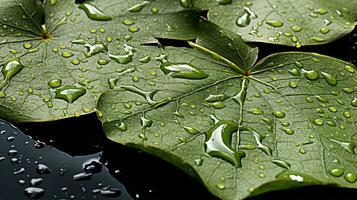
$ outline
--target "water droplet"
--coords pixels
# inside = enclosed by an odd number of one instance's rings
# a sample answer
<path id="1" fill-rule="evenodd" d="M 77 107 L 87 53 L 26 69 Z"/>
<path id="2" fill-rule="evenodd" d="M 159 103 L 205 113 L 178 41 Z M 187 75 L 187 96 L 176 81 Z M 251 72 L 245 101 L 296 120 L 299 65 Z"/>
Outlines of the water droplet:
<path id="1" fill-rule="evenodd" d="M 102 52 L 103 53 L 107 52 L 108 51 L 107 46 L 102 43 L 97 43 L 93 45 L 89 44 L 85 44 L 84 46 L 87 50 L 87 52 L 85 52 L 85 55 L 86 57 L 90 57 L 97 54 Z"/>
<path id="2" fill-rule="evenodd" d="M 39 174 L 49 174 L 51 171 L 46 165 L 42 164 L 38 164 L 36 168 L 36 172 Z"/>
<path id="3" fill-rule="evenodd" d="M 216 187 L 221 190 L 224 190 L 225 189 L 225 185 L 223 183 L 220 183 L 216 184 Z"/>
<path id="4" fill-rule="evenodd" d="M 120 122 L 120 124 L 116 124 L 116 125 L 120 131 L 127 131 L 128 127 L 127 126 L 124 122 Z"/>
<path id="5" fill-rule="evenodd" d="M 316 71 L 312 70 L 303 70 L 303 72 L 305 76 L 308 80 L 314 80 L 318 79 L 319 75 Z"/>
<path id="6" fill-rule="evenodd" d="M 287 162 L 282 160 L 275 159 L 271 161 L 273 162 L 272 163 L 276 164 L 277 166 L 287 169 L 291 168 L 290 167 L 290 163 Z"/>
<path id="7" fill-rule="evenodd" d="M 283 22 L 276 20 L 268 20 L 270 21 L 266 21 L 265 23 L 271 26 L 276 27 L 281 27 L 285 24 Z"/>
<path id="8" fill-rule="evenodd" d="M 37 199 L 43 196 L 44 192 L 45 191 L 41 188 L 35 187 L 28 187 L 24 189 L 24 192 L 25 196 L 31 199 Z"/>
<path id="9" fill-rule="evenodd" d="M 198 130 L 192 127 L 183 126 L 183 127 L 187 133 L 189 133 L 191 135 L 195 135 L 201 132 L 198 131 Z"/>
<path id="10" fill-rule="evenodd" d="M 18 151 L 14 149 L 11 149 L 8 151 L 8 155 L 11 156 L 16 156 L 18 153 Z"/>
<path id="11" fill-rule="evenodd" d="M 197 80 L 204 79 L 208 77 L 208 75 L 203 71 L 194 67 L 193 65 L 186 63 L 177 63 L 164 62 L 160 65 L 160 69 L 163 71 L 164 74 L 169 75 L 174 78 L 179 78 Z"/>
<path id="12" fill-rule="evenodd" d="M 297 88 L 298 86 L 298 82 L 292 81 L 290 82 L 289 83 L 289 87 L 293 88 Z"/>
<path id="13" fill-rule="evenodd" d="M 104 59 L 100 59 L 96 62 L 100 65 L 106 65 L 110 62 L 108 60 Z"/>
<path id="14" fill-rule="evenodd" d="M 60 55 L 65 58 L 69 58 L 73 56 L 73 53 L 68 51 L 65 51 Z"/>
<path id="15" fill-rule="evenodd" d="M 306 154 L 306 150 L 302 148 L 300 148 L 299 151 L 300 154 Z"/>
<path id="16" fill-rule="evenodd" d="M 353 107 L 357 107 L 357 97 L 354 97 L 351 102 L 351 104 Z"/>
<path id="17" fill-rule="evenodd" d="M 350 142 L 343 142 L 336 140 L 332 139 L 328 139 L 331 141 L 336 143 L 341 147 L 348 152 L 352 154 L 354 154 L 354 148 L 355 146 Z"/>
<path id="18" fill-rule="evenodd" d="M 55 98 L 60 99 L 62 99 L 69 103 L 72 103 L 76 101 L 77 99 L 86 94 L 86 90 L 84 88 L 80 88 L 75 86 L 65 86 L 59 89 L 56 89 L 55 94 Z"/>
<path id="19" fill-rule="evenodd" d="M 102 165 L 99 161 L 95 159 L 90 159 L 92 160 L 89 160 L 83 163 L 83 170 L 87 173 L 99 173 L 102 169 Z"/>
<path id="20" fill-rule="evenodd" d="M 214 95 L 210 94 L 205 100 L 207 102 L 212 102 L 225 101 L 228 97 L 227 95 L 223 94 L 218 94 Z"/>
<path id="21" fill-rule="evenodd" d="M 123 24 L 128 26 L 131 25 L 135 24 L 135 21 L 127 19 L 124 19 L 122 22 Z"/>
<path id="22" fill-rule="evenodd" d="M 249 113 L 256 115 L 260 115 L 264 114 L 264 111 L 258 108 L 252 108 L 248 110 L 248 114 Z"/>
<path id="23" fill-rule="evenodd" d="M 294 130 L 293 130 L 289 128 L 283 128 L 280 130 L 283 130 L 286 134 L 291 135 L 293 135 L 295 133 Z"/>
<path id="24" fill-rule="evenodd" d="M 254 19 L 258 17 L 252 10 L 249 9 L 251 8 L 245 7 L 244 6 L 244 10 L 241 12 L 236 21 L 236 25 L 240 27 L 245 27 L 249 25 L 251 21 L 251 19 Z"/>
<path id="25" fill-rule="evenodd" d="M 297 70 L 296 68 L 292 68 L 294 69 L 288 70 L 291 75 L 296 76 L 300 76 L 301 75 L 300 70 Z"/>
<path id="26" fill-rule="evenodd" d="M 331 31 L 330 30 L 330 29 L 326 27 L 324 27 L 320 29 L 320 31 L 322 34 L 326 34 Z"/>
<path id="27" fill-rule="evenodd" d="M 118 55 L 109 54 L 109 57 L 113 60 L 120 64 L 127 64 L 131 62 L 132 62 L 133 58 L 133 55 L 132 54 Z"/>
<path id="28" fill-rule="evenodd" d="M 81 173 L 80 173 L 73 175 L 73 180 L 76 181 L 89 180 L 92 176 L 94 174 L 90 173 L 83 172 Z"/>
<path id="29" fill-rule="evenodd" d="M 344 177 L 345 180 L 350 183 L 355 183 L 357 180 L 357 175 L 354 173 L 347 173 Z"/>
<path id="30" fill-rule="evenodd" d="M 330 74 L 323 72 L 321 72 L 321 73 L 326 81 L 329 85 L 336 86 L 337 84 L 337 80 Z"/>
<path id="31" fill-rule="evenodd" d="M 271 113 L 277 118 L 283 118 L 287 115 L 283 112 L 281 111 L 275 111 Z"/>
<path id="32" fill-rule="evenodd" d="M 83 10 L 84 10 L 88 18 L 93 19 L 91 20 L 104 21 L 108 21 L 112 19 L 110 16 L 108 16 L 105 14 L 99 9 L 93 5 L 92 5 L 88 3 L 83 3 L 78 6 L 78 7 Z"/>
<path id="33" fill-rule="evenodd" d="M 313 119 L 313 124 L 317 125 L 318 126 L 322 126 L 324 124 L 324 120 L 322 119 L 315 119 L 314 121 Z"/>
<path id="34" fill-rule="evenodd" d="M 217 109 L 221 109 L 225 108 L 225 104 L 222 102 L 214 102 L 213 104 L 213 108 Z"/>
<path id="35" fill-rule="evenodd" d="M 345 171 L 343 168 L 336 168 L 332 169 L 329 171 L 330 175 L 334 176 L 335 177 L 339 177 L 343 175 Z"/>
<path id="36" fill-rule="evenodd" d="M 233 123 L 235 122 L 227 121 L 220 121 L 214 125 L 214 127 L 209 130 L 206 134 L 205 149 L 207 154 L 214 157 L 220 158 L 228 162 L 237 167 L 241 167 L 241 158 L 245 156 L 245 152 L 235 150 L 231 144 L 232 134 L 238 130 L 238 126 Z"/>
<path id="37" fill-rule="evenodd" d="M 132 13 L 137 12 L 143 11 L 142 10 L 146 5 L 150 3 L 149 1 L 144 1 L 141 3 L 139 3 L 133 6 L 128 9 L 129 12 L 134 12 Z"/>
<path id="38" fill-rule="evenodd" d="M 137 94 L 143 97 L 147 100 L 149 104 L 155 104 L 159 102 L 154 101 L 153 98 L 154 96 L 158 91 L 159 90 L 144 91 L 140 89 L 135 86 L 130 86 L 122 85 L 121 88 L 126 90 Z"/>
<path id="39" fill-rule="evenodd" d="M 352 88 L 343 88 L 343 91 L 346 93 L 353 93 L 354 91 L 354 89 Z"/>
<path id="40" fill-rule="evenodd" d="M 325 40 L 325 39 L 318 36 L 314 36 L 310 38 L 312 40 L 318 42 L 324 42 Z"/>
<path id="41" fill-rule="evenodd" d="M 98 192 L 101 196 L 110 197 L 119 197 L 121 195 L 121 191 L 120 189 L 112 188 L 104 187 L 106 188 L 99 189 L 95 189 L 92 191 L 94 194 L 98 194 Z"/>
<path id="42" fill-rule="evenodd" d="M 319 8 L 313 11 L 318 14 L 323 15 L 327 14 L 329 12 L 325 9 L 323 8 Z"/>
<path id="43" fill-rule="evenodd" d="M 149 119 L 148 119 L 144 116 L 142 116 L 141 119 L 141 125 L 142 129 L 144 129 L 150 127 L 151 127 L 151 126 L 153 123 L 153 121 Z"/>
<path id="44" fill-rule="evenodd" d="M 336 111 L 337 113 L 337 108 L 335 107 L 329 107 L 328 110 L 335 113 Z"/>
<path id="45" fill-rule="evenodd" d="M 37 187 L 36 186 L 40 185 L 43 181 L 43 179 L 41 178 L 33 178 L 30 180 L 31 186 Z"/>
<path id="46" fill-rule="evenodd" d="M 295 32 L 298 32 L 302 30 L 303 28 L 297 25 L 295 25 L 291 27 L 291 30 Z"/>
<path id="47" fill-rule="evenodd" d="M 4 81 L 0 84 L 0 89 L 1 89 L 6 85 L 9 83 L 10 79 L 19 73 L 24 67 L 21 62 L 20 62 L 16 60 L 8 62 L 3 65 L 2 64 L 2 69 L 1 71 L 4 77 Z"/>
<path id="48" fill-rule="evenodd" d="M 60 79 L 53 79 L 49 81 L 48 84 L 51 88 L 57 88 L 61 86 L 62 84 L 62 80 Z"/>
<path id="49" fill-rule="evenodd" d="M 347 65 L 344 67 L 345 70 L 351 73 L 354 73 L 355 71 L 354 67 Z"/>
<path id="50" fill-rule="evenodd" d="M 344 117 L 349 118 L 351 118 L 351 113 L 346 111 L 346 112 L 343 113 Z"/>

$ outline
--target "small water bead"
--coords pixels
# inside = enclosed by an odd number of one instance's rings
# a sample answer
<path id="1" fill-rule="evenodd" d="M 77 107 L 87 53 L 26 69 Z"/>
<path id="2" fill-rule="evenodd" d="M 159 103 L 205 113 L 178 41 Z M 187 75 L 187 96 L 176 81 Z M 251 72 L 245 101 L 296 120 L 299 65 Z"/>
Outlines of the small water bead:
<path id="1" fill-rule="evenodd" d="M 121 131 L 127 131 L 128 129 L 127 125 L 123 122 L 120 122 L 120 124 L 116 124 L 116 127 Z"/>
<path id="2" fill-rule="evenodd" d="M 351 115 L 351 113 L 346 111 L 346 112 L 343 113 L 344 117 L 349 118 L 351 118 L 352 113 Z"/>
<path id="3" fill-rule="evenodd" d="M 139 60 L 141 63 L 146 63 L 150 62 L 151 58 L 150 56 L 146 56 L 142 58 Z"/>
<path id="4" fill-rule="evenodd" d="M 89 160 L 83 163 L 82 167 L 85 172 L 88 173 L 97 173 L 101 172 L 102 168 L 102 165 L 98 160 L 92 159 L 90 160 Z"/>
<path id="5" fill-rule="evenodd" d="M 43 178 L 32 178 L 30 181 L 31 186 L 35 186 L 34 187 L 39 185 L 43 182 Z"/>
<path id="6" fill-rule="evenodd" d="M 128 9 L 128 11 L 134 13 L 142 11 L 144 7 L 150 3 L 150 1 L 143 1 L 143 2 L 136 4 Z"/>
<path id="7" fill-rule="evenodd" d="M 132 54 L 121 55 L 117 55 L 109 54 L 109 57 L 116 62 L 120 64 L 127 64 L 131 62 L 132 62 L 133 58 Z"/>
<path id="8" fill-rule="evenodd" d="M 95 44 L 85 44 L 84 46 L 87 50 L 88 51 L 84 53 L 87 58 L 95 55 L 99 53 L 106 53 L 108 50 L 107 46 L 102 43 L 97 43 Z"/>
<path id="9" fill-rule="evenodd" d="M 320 29 L 320 33 L 325 34 L 329 33 L 330 31 L 330 29 L 326 27 L 324 27 Z"/>
<path id="10" fill-rule="evenodd" d="M 195 159 L 194 161 L 196 166 L 202 166 L 203 162 L 203 159 Z"/>
<path id="11" fill-rule="evenodd" d="M 280 129 L 283 130 L 286 134 L 291 135 L 292 135 L 296 132 L 295 131 L 289 128 L 284 128 Z"/>
<path id="12" fill-rule="evenodd" d="M 106 65 L 110 62 L 108 60 L 104 59 L 100 59 L 96 62 L 100 65 Z"/>
<path id="13" fill-rule="evenodd" d="M 306 150 L 302 148 L 300 148 L 299 151 L 300 154 L 306 154 Z"/>
<path id="14" fill-rule="evenodd" d="M 43 164 L 38 164 L 36 168 L 36 172 L 39 174 L 48 174 L 52 171 L 48 168 L 49 167 Z"/>
<path id="15" fill-rule="evenodd" d="M 356 107 L 357 107 L 357 97 L 354 97 L 351 102 L 351 106 Z"/>
<path id="16" fill-rule="evenodd" d="M 222 102 L 215 102 L 211 105 L 213 105 L 213 108 L 218 109 L 222 109 L 226 107 L 224 103 Z"/>
<path id="17" fill-rule="evenodd" d="M 345 180 L 350 183 L 355 183 L 357 180 L 357 175 L 354 173 L 347 173 L 344 177 Z"/>
<path id="18" fill-rule="evenodd" d="M 318 42 L 322 42 L 327 41 L 323 38 L 318 36 L 314 36 L 310 38 L 312 41 Z"/>
<path id="19" fill-rule="evenodd" d="M 29 49 L 32 48 L 32 44 L 30 43 L 24 43 L 23 46 L 25 49 Z"/>
<path id="20" fill-rule="evenodd" d="M 346 93 L 353 93 L 354 91 L 354 89 L 352 88 L 343 88 L 342 90 Z"/>
<path id="21" fill-rule="evenodd" d="M 195 135 L 199 133 L 201 133 L 196 129 L 192 127 L 184 126 L 183 127 L 187 133 L 189 133 L 191 135 Z"/>
<path id="22" fill-rule="evenodd" d="M 73 65 L 77 65 L 80 64 L 81 61 L 78 59 L 73 59 L 75 60 L 71 60 L 71 62 Z"/>
<path id="23" fill-rule="evenodd" d="M 218 189 L 223 190 L 225 189 L 225 185 L 222 183 L 218 183 L 216 186 Z"/>
<path id="24" fill-rule="evenodd" d="M 158 8 L 154 7 L 150 9 L 152 10 L 150 11 L 154 14 L 160 13 L 159 12 L 160 10 Z"/>
<path id="25" fill-rule="evenodd" d="M 337 85 L 337 81 L 334 76 L 333 76 L 330 74 L 323 72 L 321 72 L 321 73 L 326 81 L 329 85 L 335 86 Z"/>
<path id="26" fill-rule="evenodd" d="M 273 163 L 280 167 L 287 169 L 289 169 L 291 165 L 289 165 L 291 164 L 287 162 L 282 160 L 275 159 L 271 161 L 273 162 L 271 163 Z"/>
<path id="27" fill-rule="evenodd" d="M 323 15 L 327 14 L 329 12 L 325 9 L 323 8 L 319 8 L 313 11 L 318 14 Z"/>
<path id="28" fill-rule="evenodd" d="M 354 73 L 355 71 L 354 67 L 347 65 L 343 68 L 348 72 L 350 73 Z"/>
<path id="29" fill-rule="evenodd" d="M 87 17 L 93 20 L 102 21 L 108 21 L 112 19 L 111 17 L 103 13 L 100 9 L 93 5 L 88 3 L 83 3 L 78 6 L 78 7 L 84 11 L 86 13 Z"/>
<path id="30" fill-rule="evenodd" d="M 332 169 L 329 171 L 330 175 L 331 175 L 335 177 L 341 177 L 344 173 L 345 172 L 344 168 L 336 168 Z"/>
<path id="31" fill-rule="evenodd" d="M 198 69 L 192 65 L 187 63 L 177 63 L 163 62 L 160 66 L 160 68 L 164 74 L 168 75 L 174 78 L 190 79 L 194 80 L 198 80 L 207 78 L 209 76 L 205 72 L 199 69 Z"/>
<path id="32" fill-rule="evenodd" d="M 319 78 L 319 75 L 316 71 L 312 70 L 303 70 L 304 76 L 309 80 L 315 80 Z"/>
<path id="33" fill-rule="evenodd" d="M 28 187 L 24 189 L 24 192 L 25 196 L 31 199 L 37 199 L 43 196 L 44 194 L 44 189 L 36 187 Z"/>
<path id="34" fill-rule="evenodd" d="M 255 13 L 248 8 L 246 7 L 243 8 L 245 9 L 241 12 L 236 21 L 236 25 L 240 27 L 245 27 L 249 25 L 251 21 L 251 19 L 254 19 L 258 17 Z"/>
<path id="35" fill-rule="evenodd" d="M 207 102 L 213 102 L 224 101 L 228 98 L 229 98 L 227 95 L 223 94 L 211 94 L 204 100 Z"/>
<path id="36" fill-rule="evenodd" d="M 313 124 L 317 125 L 318 126 L 322 126 L 324 124 L 324 120 L 319 118 L 314 120 L 313 119 Z"/>
<path id="37" fill-rule="evenodd" d="M 298 86 L 298 82 L 292 81 L 290 82 L 289 83 L 289 87 L 293 88 L 297 88 Z"/>
<path id="38" fill-rule="evenodd" d="M 56 88 L 55 94 L 55 98 L 60 99 L 62 99 L 69 103 L 73 103 L 74 102 L 82 96 L 86 94 L 86 89 L 80 87 L 72 86 L 64 86 L 64 87 L 57 89 Z"/>
<path id="39" fill-rule="evenodd" d="M 128 28 L 129 32 L 130 32 L 134 33 L 139 31 L 140 29 L 137 27 L 130 27 Z"/>
<path id="40" fill-rule="evenodd" d="M 285 118 L 286 114 L 284 112 L 280 111 L 275 111 L 271 113 L 277 118 Z"/>
<path id="41" fill-rule="evenodd" d="M 135 21 L 127 19 L 124 19 L 122 22 L 123 24 L 128 26 L 131 25 L 135 24 Z"/>
<path id="42" fill-rule="evenodd" d="M 73 53 L 68 51 L 65 51 L 60 55 L 65 58 L 69 58 L 73 56 Z"/>
<path id="43" fill-rule="evenodd" d="M 153 122 L 152 120 L 148 119 L 147 118 L 143 116 L 142 118 L 141 116 L 141 125 L 142 129 L 148 128 L 152 126 Z"/>
<path id="44" fill-rule="evenodd" d="M 18 151 L 14 149 L 11 149 L 8 151 L 8 155 L 11 156 L 16 156 L 18 153 Z"/>
<path id="45" fill-rule="evenodd" d="M 265 23 L 271 26 L 276 27 L 281 27 L 285 24 L 283 22 L 276 20 L 268 20 L 270 21 L 266 21 Z"/>
<path id="46" fill-rule="evenodd" d="M 83 173 L 79 173 L 72 176 L 74 177 L 72 177 L 74 181 L 78 181 L 87 180 L 91 179 L 91 178 L 93 174 L 91 173 L 81 172 Z"/>
<path id="47" fill-rule="evenodd" d="M 51 88 L 57 88 L 61 86 L 62 84 L 62 80 L 60 79 L 53 79 L 49 81 L 48 84 Z"/>
<path id="48" fill-rule="evenodd" d="M 297 25 L 295 25 L 291 27 L 291 30 L 295 32 L 298 32 L 302 30 L 303 28 Z"/>
<path id="49" fill-rule="evenodd" d="M 264 111 L 258 108 L 252 108 L 248 110 L 248 114 L 249 113 L 256 115 L 260 115 L 264 114 Z"/>
<path id="50" fill-rule="evenodd" d="M 335 113 L 336 111 L 337 113 L 337 108 L 335 107 L 329 107 L 328 110 Z"/>
<path id="51" fill-rule="evenodd" d="M 301 75 L 300 70 L 298 70 L 295 68 L 292 69 L 287 71 L 293 76 L 300 76 Z"/>

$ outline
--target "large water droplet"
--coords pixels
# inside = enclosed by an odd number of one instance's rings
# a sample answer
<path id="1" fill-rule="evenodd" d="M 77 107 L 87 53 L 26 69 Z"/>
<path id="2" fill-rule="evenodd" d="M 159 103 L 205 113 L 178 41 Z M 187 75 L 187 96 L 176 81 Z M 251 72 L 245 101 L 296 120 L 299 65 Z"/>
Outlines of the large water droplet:
<path id="1" fill-rule="evenodd" d="M 275 111 L 271 113 L 277 118 L 283 118 L 287 115 L 283 112 L 281 111 Z"/>
<path id="2" fill-rule="evenodd" d="M 329 172 L 332 176 L 337 177 L 339 177 L 343 175 L 345 171 L 343 168 L 333 168 L 335 169 L 331 169 Z"/>
<path id="3" fill-rule="evenodd" d="M 97 43 L 93 45 L 89 44 L 85 44 L 84 46 L 87 50 L 87 52 L 85 52 L 85 56 L 88 57 L 90 57 L 97 54 L 102 52 L 104 53 L 108 51 L 107 46 L 102 43 Z"/>
<path id="4" fill-rule="evenodd" d="M 28 187 L 24 189 L 24 192 L 25 196 L 31 199 L 37 199 L 43 196 L 44 192 L 45 191 L 41 188 L 35 187 Z"/>
<path id="5" fill-rule="evenodd" d="M 271 26 L 276 27 L 281 27 L 285 24 L 284 23 L 278 20 L 268 20 L 270 21 L 266 21 L 265 23 Z"/>
<path id="6" fill-rule="evenodd" d="M 244 10 L 241 12 L 236 21 L 236 25 L 240 27 L 245 27 L 249 25 L 251 21 L 251 19 L 254 19 L 258 17 L 254 12 L 247 7 L 244 7 Z"/>
<path id="7" fill-rule="evenodd" d="M 108 16 L 105 14 L 99 9 L 93 5 L 92 5 L 88 3 L 83 3 L 79 5 L 80 10 L 81 9 L 84 10 L 88 18 L 93 19 L 91 20 L 104 21 L 108 21 L 112 19 L 110 16 Z"/>
<path id="8" fill-rule="evenodd" d="M 55 98 L 60 99 L 62 99 L 69 103 L 72 103 L 76 101 L 77 99 L 86 94 L 86 90 L 84 88 L 80 88 L 75 86 L 65 86 L 59 89 L 56 89 L 55 94 Z"/>
<path id="9" fill-rule="evenodd" d="M 39 174 L 48 174 L 52 171 L 48 168 L 49 167 L 43 164 L 38 164 L 36 168 L 36 172 Z"/>
<path id="10" fill-rule="evenodd" d="M 169 75 L 174 78 L 190 79 L 197 80 L 204 79 L 208 77 L 208 75 L 203 71 L 194 67 L 193 65 L 186 63 L 175 63 L 165 62 L 160 65 L 160 69 L 164 72 L 162 73 Z"/>
<path id="11" fill-rule="evenodd" d="M 228 162 L 237 167 L 241 167 L 241 158 L 245 156 L 245 152 L 235 150 L 232 146 L 231 143 L 233 133 L 238 130 L 238 126 L 234 122 L 228 121 L 219 121 L 214 127 L 207 131 L 206 136 L 205 147 L 206 153 L 214 157 L 220 158 Z"/>
<path id="12" fill-rule="evenodd" d="M 131 62 L 132 62 L 133 58 L 133 55 L 131 54 L 117 55 L 109 54 L 109 57 L 113 60 L 120 64 L 127 64 Z"/>
<path id="13" fill-rule="evenodd" d="M 333 85 L 331 86 L 336 86 L 337 84 L 337 80 L 330 74 L 323 72 L 321 72 L 321 73 L 328 84 Z"/>
<path id="14" fill-rule="evenodd" d="M 287 169 L 291 168 L 290 167 L 290 163 L 287 162 L 282 160 L 275 159 L 271 161 L 273 162 L 272 163 L 276 164 L 277 166 Z"/>
<path id="15" fill-rule="evenodd" d="M 15 60 L 13 61 L 8 62 L 1 66 L 2 68 L 2 70 L 1 71 L 4 77 L 4 81 L 1 85 L 0 83 L 0 90 L 3 86 L 3 84 L 5 84 L 4 87 L 10 80 L 10 79 L 20 72 L 24 67 L 20 61 Z"/>
<path id="16" fill-rule="evenodd" d="M 126 90 L 137 94 L 143 97 L 147 100 L 149 104 L 156 104 L 157 102 L 153 100 L 154 95 L 158 92 L 158 90 L 146 91 L 144 91 L 140 89 L 135 86 L 130 86 L 122 85 L 121 88 Z"/>
<path id="17" fill-rule="evenodd" d="M 128 9 L 129 12 L 140 12 L 146 5 L 150 3 L 150 1 L 144 1 L 142 2 L 137 4 L 133 6 Z"/>
<path id="18" fill-rule="evenodd" d="M 355 183 L 357 180 L 357 175 L 354 173 L 347 173 L 344 177 L 345 180 L 350 183 Z"/>
<path id="19" fill-rule="evenodd" d="M 312 70 L 302 70 L 305 76 L 308 80 L 316 80 L 319 76 L 319 75 L 316 71 Z"/>

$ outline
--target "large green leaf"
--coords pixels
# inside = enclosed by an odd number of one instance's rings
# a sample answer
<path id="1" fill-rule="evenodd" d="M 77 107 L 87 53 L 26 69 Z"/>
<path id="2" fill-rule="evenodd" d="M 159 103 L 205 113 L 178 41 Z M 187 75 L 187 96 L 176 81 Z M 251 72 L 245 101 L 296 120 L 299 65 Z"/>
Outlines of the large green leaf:
<path id="1" fill-rule="evenodd" d="M 13 121 L 41 121 L 54 120 L 94 112 L 99 95 L 110 88 L 108 80 L 127 73 L 131 70 L 135 71 L 136 66 L 151 59 L 145 54 L 152 49 L 148 47 L 138 53 L 142 43 L 149 43 L 156 42 L 155 37 L 167 37 L 185 40 L 193 39 L 195 35 L 191 33 L 199 16 L 195 11 L 184 11 L 185 8 L 179 5 L 175 6 L 174 1 L 158 1 L 154 2 L 146 1 L 88 1 L 91 3 L 77 4 L 72 1 L 61 1 L 51 0 L 45 1 L 43 6 L 39 0 L 3 0 L 0 5 L 1 16 L 0 21 L 0 60 L 1 66 L 0 81 L 0 116 Z"/>
<path id="2" fill-rule="evenodd" d="M 317 184 L 330 184 L 342 187 L 357 188 L 357 158 L 355 154 L 355 147 L 357 143 L 356 126 L 357 114 L 356 75 L 354 66 L 349 63 L 333 58 L 313 53 L 295 52 L 273 54 L 254 64 L 257 50 L 243 43 L 238 36 L 233 36 L 206 22 L 200 22 L 202 32 L 209 33 L 209 37 L 199 37 L 196 43 L 188 42 L 195 49 L 166 47 L 162 54 L 153 50 L 151 56 L 156 58 L 145 64 L 140 65 L 132 75 L 140 77 L 140 81 L 133 81 L 131 76 L 119 76 L 115 89 L 104 93 L 99 100 L 98 108 L 102 113 L 101 119 L 108 138 L 118 143 L 138 148 L 162 158 L 185 170 L 203 182 L 212 193 L 223 199 L 240 199 L 268 191 Z"/>
<path id="3" fill-rule="evenodd" d="M 244 0 L 196 0 L 194 5 L 202 9 L 208 9 L 208 19 L 217 24 L 241 35 L 245 41 L 252 42 L 261 42 L 285 45 L 300 47 L 302 45 L 317 45 L 327 43 L 337 39 L 351 32 L 354 28 L 357 17 L 357 2 L 354 0 L 301 0 L 297 1 L 285 0 L 252 0 L 248 1 Z"/>

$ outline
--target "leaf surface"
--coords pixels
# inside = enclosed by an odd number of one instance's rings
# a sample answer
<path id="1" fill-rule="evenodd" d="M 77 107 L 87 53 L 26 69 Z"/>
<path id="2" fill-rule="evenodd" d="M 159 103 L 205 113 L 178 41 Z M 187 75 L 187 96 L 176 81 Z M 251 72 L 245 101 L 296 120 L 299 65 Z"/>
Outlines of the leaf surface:
<path id="1" fill-rule="evenodd" d="M 291 52 L 274 54 L 255 63 L 244 65 L 242 58 L 254 59 L 257 53 L 256 49 L 243 43 L 236 37 L 232 38 L 214 25 L 201 21 L 200 26 L 203 32 L 209 33 L 209 37 L 199 37 L 196 43 L 189 43 L 195 49 L 166 47 L 163 55 L 158 55 L 151 62 L 139 66 L 135 76 L 141 77 L 140 82 L 131 82 L 129 77 L 119 77 L 115 90 L 104 92 L 99 101 L 98 108 L 103 114 L 101 119 L 108 138 L 118 143 L 138 148 L 162 158 L 185 170 L 203 182 L 212 193 L 223 199 L 240 199 L 273 190 L 284 189 L 306 185 L 329 184 L 344 187 L 357 188 L 357 179 L 356 168 L 357 158 L 355 154 L 357 108 L 355 67 L 349 63 L 333 58 L 313 53 L 303 52 Z M 207 75 L 197 77 L 200 72 Z M 172 70 L 167 73 L 167 66 Z"/>

